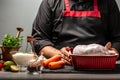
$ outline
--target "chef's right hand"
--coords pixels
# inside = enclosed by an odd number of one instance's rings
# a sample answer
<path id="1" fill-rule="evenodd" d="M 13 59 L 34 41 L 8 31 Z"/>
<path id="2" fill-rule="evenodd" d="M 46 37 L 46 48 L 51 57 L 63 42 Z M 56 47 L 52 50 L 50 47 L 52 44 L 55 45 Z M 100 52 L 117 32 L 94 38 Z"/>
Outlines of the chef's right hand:
<path id="1" fill-rule="evenodd" d="M 70 60 L 71 48 L 69 47 L 64 47 L 60 49 L 60 50 L 62 54 L 61 53 L 62 57 L 62 58 L 66 63 L 67 64 L 71 65 L 71 58 Z"/>
<path id="2" fill-rule="evenodd" d="M 104 46 L 108 49 L 109 53 L 110 53 L 114 55 L 118 55 L 119 58 L 119 53 L 116 49 L 111 47 L 112 46 L 111 42 L 109 42 Z"/>

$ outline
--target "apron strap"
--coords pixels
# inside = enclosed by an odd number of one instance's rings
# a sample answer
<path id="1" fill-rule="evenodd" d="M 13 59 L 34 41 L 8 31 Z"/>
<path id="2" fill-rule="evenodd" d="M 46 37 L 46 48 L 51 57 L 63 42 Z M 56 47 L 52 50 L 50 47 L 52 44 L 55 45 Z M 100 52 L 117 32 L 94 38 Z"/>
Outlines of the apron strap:
<path id="1" fill-rule="evenodd" d="M 65 0 L 66 11 L 70 11 L 70 7 L 69 0 Z"/>
<path id="2" fill-rule="evenodd" d="M 98 9 L 98 5 L 97 0 L 94 0 L 94 11 L 100 11 Z"/>

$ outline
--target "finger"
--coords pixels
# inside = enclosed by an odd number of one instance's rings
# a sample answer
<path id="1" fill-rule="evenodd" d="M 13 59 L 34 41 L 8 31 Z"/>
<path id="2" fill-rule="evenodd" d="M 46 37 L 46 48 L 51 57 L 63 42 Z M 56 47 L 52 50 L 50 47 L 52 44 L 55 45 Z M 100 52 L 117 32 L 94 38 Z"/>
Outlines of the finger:
<path id="1" fill-rule="evenodd" d="M 109 54 L 112 55 L 117 55 L 117 53 L 115 51 L 109 50 Z"/>
<path id="2" fill-rule="evenodd" d="M 70 51 L 71 49 L 72 48 L 68 46 L 66 47 L 65 47 L 67 51 Z"/>
<path id="3" fill-rule="evenodd" d="M 65 47 L 60 50 L 62 53 L 63 54 L 68 57 L 69 56 L 69 52 L 67 51 Z"/>
<path id="4" fill-rule="evenodd" d="M 104 46 L 108 49 L 110 49 L 112 44 L 110 43 L 112 42 L 109 42 Z"/>
<path id="5" fill-rule="evenodd" d="M 68 65 L 71 65 L 71 63 L 67 61 L 64 62 Z"/>
<path id="6" fill-rule="evenodd" d="M 64 59 L 62 59 L 67 65 L 71 65 L 71 62 L 68 61 Z"/>
<path id="7" fill-rule="evenodd" d="M 62 58 L 63 59 L 67 61 L 68 62 L 72 61 L 71 60 L 70 58 L 64 55 Z"/>
<path id="8" fill-rule="evenodd" d="M 110 48 L 112 49 L 108 50 L 114 53 L 119 55 L 119 52 L 114 48 Z"/>
<path id="9" fill-rule="evenodd" d="M 70 58 L 66 56 L 64 56 L 63 59 L 66 60 L 70 62 Z"/>
<path id="10" fill-rule="evenodd" d="M 71 53 L 72 55 L 73 47 L 68 47 L 70 46 L 66 47 L 66 49 L 70 55 Z"/>

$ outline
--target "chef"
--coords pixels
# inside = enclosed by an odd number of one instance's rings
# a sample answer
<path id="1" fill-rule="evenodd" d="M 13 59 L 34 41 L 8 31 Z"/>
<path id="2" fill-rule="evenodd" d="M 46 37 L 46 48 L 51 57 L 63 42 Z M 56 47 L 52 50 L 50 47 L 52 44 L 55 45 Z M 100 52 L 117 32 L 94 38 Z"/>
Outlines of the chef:
<path id="1" fill-rule="evenodd" d="M 40 54 L 42 51 L 47 59 L 57 54 L 64 54 L 64 59 L 69 62 L 69 53 L 70 47 L 74 47 L 79 44 L 86 44 L 96 43 L 104 46 L 109 42 L 111 42 L 112 46 L 108 49 L 111 51 L 118 53 L 120 52 L 120 15 L 118 6 L 115 0 L 43 0 L 41 4 L 37 15 L 33 24 L 32 33 L 32 37 L 33 35 L 35 39 L 34 42 L 34 46 L 37 53 Z"/>

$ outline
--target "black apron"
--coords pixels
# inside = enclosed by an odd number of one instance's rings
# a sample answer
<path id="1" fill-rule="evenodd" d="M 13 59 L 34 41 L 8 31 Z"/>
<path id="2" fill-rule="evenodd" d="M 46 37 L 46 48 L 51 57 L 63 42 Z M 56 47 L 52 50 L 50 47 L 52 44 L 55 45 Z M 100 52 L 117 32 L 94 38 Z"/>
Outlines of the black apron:
<path id="1" fill-rule="evenodd" d="M 101 43 L 101 44 L 105 43 L 105 39 L 103 37 L 104 34 L 102 32 L 103 27 L 101 25 L 101 15 L 99 9 L 98 11 L 98 7 L 97 0 L 94 0 L 94 8 L 93 10 L 85 11 L 76 11 L 70 10 L 70 0 L 65 0 L 66 11 L 65 9 L 62 14 L 63 18 L 63 25 L 58 37 L 57 46 L 59 48 L 61 48 L 65 46 L 69 46 L 73 47 L 79 44 L 84 44 L 97 43 Z"/>

